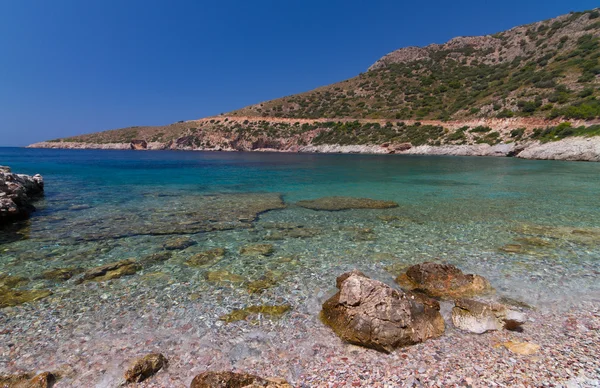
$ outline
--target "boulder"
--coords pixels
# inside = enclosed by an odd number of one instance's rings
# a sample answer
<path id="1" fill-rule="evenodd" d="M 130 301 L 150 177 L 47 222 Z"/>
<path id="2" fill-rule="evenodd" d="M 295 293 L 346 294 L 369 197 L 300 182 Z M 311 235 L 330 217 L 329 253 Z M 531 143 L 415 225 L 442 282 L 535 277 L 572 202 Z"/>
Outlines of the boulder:
<path id="1" fill-rule="evenodd" d="M 312 200 L 304 200 L 297 202 L 297 205 L 306 208 L 314 210 L 333 211 L 338 211 L 352 209 L 384 209 L 398 207 L 398 203 L 391 201 L 377 200 L 366 198 L 359 198 L 334 196 L 332 197 L 324 197 Z"/>
<path id="2" fill-rule="evenodd" d="M 461 270 L 454 266 L 449 264 L 440 264 L 429 262 L 425 262 L 409 267 L 404 274 L 397 277 L 396 282 L 404 288 L 411 290 L 417 290 L 426 294 L 431 297 L 446 299 L 452 299 L 475 296 L 491 292 L 493 290 L 489 282 L 481 276 L 472 274 L 464 274 Z"/>
<path id="3" fill-rule="evenodd" d="M 275 378 L 263 378 L 258 376 L 245 373 L 236 373 L 228 371 L 223 371 L 219 372 L 215 371 L 207 371 L 196 376 L 191 383 L 190 388 L 256 388 L 260 387 L 275 388 L 291 388 L 292 386 L 283 379 Z"/>
<path id="4" fill-rule="evenodd" d="M 130 145 L 130 149 L 135 150 L 146 150 L 148 147 L 148 145 L 146 141 L 142 139 L 135 139 L 131 141 Z"/>
<path id="5" fill-rule="evenodd" d="M 31 212 L 36 211 L 32 203 L 37 197 L 43 194 L 44 184 L 42 176 L 38 175 L 31 176 L 11 173 L 9 167 L 2 167 L 0 170 L 0 225 L 6 224 L 15 220 L 28 218 Z"/>
<path id="6" fill-rule="evenodd" d="M 126 370 L 124 376 L 127 383 L 136 383 L 141 382 L 157 373 L 158 371 L 167 366 L 168 362 L 165 356 L 159 353 L 153 353 L 134 360 L 129 369 Z"/>
<path id="7" fill-rule="evenodd" d="M 498 303 L 477 301 L 469 299 L 459 299 L 455 301 L 455 306 L 452 310 L 452 321 L 455 327 L 468 332 L 480 334 L 488 331 L 501 330 L 504 328 L 511 330 L 518 330 L 522 324 L 526 321 L 525 315 L 518 311 L 507 308 L 506 306 Z"/>
<path id="8" fill-rule="evenodd" d="M 323 304 L 322 317 L 323 321 L 332 328 L 339 337 L 348 342 L 386 352 L 390 352 L 397 348 L 422 342 L 430 338 L 434 338 L 442 335 L 445 329 L 444 321 L 440 313 L 436 309 L 420 303 L 402 291 L 394 289 L 383 283 L 369 278 L 359 271 L 355 270 L 338 277 L 336 281 L 339 292 Z"/>
<path id="9" fill-rule="evenodd" d="M 87 270 L 77 282 L 80 283 L 87 281 L 93 281 L 97 282 L 110 280 L 122 277 L 122 276 L 133 275 L 143 267 L 133 259 L 127 259 L 116 262 L 103 265 Z"/>

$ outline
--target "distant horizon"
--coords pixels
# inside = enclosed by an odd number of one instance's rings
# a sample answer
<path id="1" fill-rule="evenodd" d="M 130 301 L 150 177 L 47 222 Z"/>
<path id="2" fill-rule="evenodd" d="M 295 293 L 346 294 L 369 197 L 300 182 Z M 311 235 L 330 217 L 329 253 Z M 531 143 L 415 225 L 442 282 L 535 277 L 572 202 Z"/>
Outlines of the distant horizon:
<path id="1" fill-rule="evenodd" d="M 37 0 L 24 3 L 2 3 L 0 13 L 6 17 L 0 24 L 0 49 L 5 54 L 0 63 L 3 87 L 0 91 L 0 147 L 21 147 L 40 141 L 132 126 L 161 125 L 213 116 L 261 102 L 309 90 L 356 76 L 381 57 L 399 48 L 445 42 L 457 36 L 487 35 L 568 13 L 596 8 L 598 4 L 591 1 L 580 1 L 563 4 L 534 1 L 525 3 L 513 1 L 496 4 L 482 4 L 472 1 L 452 5 L 441 1 L 426 4 L 400 4 L 385 1 L 367 5 L 357 1 L 334 1 L 323 4 L 312 1 L 282 3 L 262 2 L 249 4 L 237 1 L 209 5 L 184 2 L 173 5 L 158 1 L 121 3 L 114 1 L 81 3 L 71 0 L 55 4 Z"/>

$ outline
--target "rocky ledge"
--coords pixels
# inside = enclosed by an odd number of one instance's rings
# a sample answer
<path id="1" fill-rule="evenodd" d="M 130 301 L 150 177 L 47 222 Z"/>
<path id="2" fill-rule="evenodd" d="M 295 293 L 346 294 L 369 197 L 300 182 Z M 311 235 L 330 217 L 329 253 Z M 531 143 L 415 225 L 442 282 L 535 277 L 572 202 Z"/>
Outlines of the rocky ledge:
<path id="1" fill-rule="evenodd" d="M 44 185 L 42 176 L 38 174 L 33 176 L 12 173 L 10 167 L 0 166 L 0 225 L 8 223 L 12 221 L 27 218 L 35 209 L 31 202 L 43 193 Z"/>
<path id="2" fill-rule="evenodd" d="M 427 145 L 413 146 L 409 143 L 393 144 L 340 145 L 336 144 L 312 145 L 290 147 L 282 145 L 275 148 L 257 148 L 249 150 L 255 152 L 289 152 L 312 153 L 386 154 L 432 155 L 517 157 L 527 159 L 582 161 L 600 161 L 600 136 L 593 137 L 573 137 L 551 142 L 528 141 L 517 143 L 500 143 L 495 145 L 483 144 L 447 145 Z M 238 149 L 217 147 L 201 147 L 197 148 L 157 142 L 147 142 L 140 140 L 135 140 L 130 143 L 107 143 L 103 144 L 76 142 L 43 142 L 32 144 L 28 148 L 85 149 L 127 150 L 182 150 L 205 151 L 239 151 Z"/>

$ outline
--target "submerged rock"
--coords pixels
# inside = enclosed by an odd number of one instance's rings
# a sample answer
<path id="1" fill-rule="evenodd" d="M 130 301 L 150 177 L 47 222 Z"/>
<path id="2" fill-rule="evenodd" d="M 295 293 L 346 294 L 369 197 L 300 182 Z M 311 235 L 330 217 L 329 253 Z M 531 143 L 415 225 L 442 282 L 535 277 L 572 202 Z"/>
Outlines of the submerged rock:
<path id="1" fill-rule="evenodd" d="M 221 283 L 225 282 L 226 283 L 242 283 L 247 280 L 243 277 L 225 270 L 219 270 L 217 271 L 208 271 L 205 275 L 206 279 L 211 282 Z"/>
<path id="2" fill-rule="evenodd" d="M 167 250 L 182 250 L 196 244 L 196 242 L 188 237 L 177 237 L 179 238 L 174 238 L 167 241 L 163 244 L 163 247 Z"/>
<path id="3" fill-rule="evenodd" d="M 19 276 L 14 276 L 3 273 L 0 273 L 0 287 L 12 288 L 16 287 L 21 286 L 29 282 L 30 281 L 26 278 Z"/>
<path id="4" fill-rule="evenodd" d="M 0 375 L 0 387 L 5 388 L 49 388 L 53 387 L 56 381 L 56 377 L 50 372 L 44 372 L 34 376 L 32 373 L 21 374 L 17 375 Z"/>
<path id="5" fill-rule="evenodd" d="M 167 366 L 168 361 L 161 353 L 152 353 L 135 360 L 129 369 L 125 372 L 124 376 L 127 383 L 136 383 L 141 382 L 157 373 L 158 371 Z"/>
<path id="6" fill-rule="evenodd" d="M 225 248 L 214 248 L 194 255 L 185 262 L 187 265 L 197 267 L 203 266 L 214 263 L 220 260 L 225 256 L 226 252 Z"/>
<path id="7" fill-rule="evenodd" d="M 48 280 L 59 281 L 64 281 L 68 280 L 77 274 L 81 273 L 83 271 L 79 268 L 70 267 L 66 268 L 58 268 L 50 269 L 45 271 L 41 274 L 41 278 Z"/>
<path id="8" fill-rule="evenodd" d="M 274 251 L 273 244 L 251 244 L 243 246 L 240 250 L 240 254 L 244 255 L 253 256 L 267 256 L 271 255 Z"/>
<path id="9" fill-rule="evenodd" d="M 36 196 L 43 194 L 44 186 L 44 182 L 41 175 L 36 175 L 32 177 L 27 175 L 11 173 L 10 168 L 3 166 L 0 169 L 0 225 L 8 223 L 12 221 L 27 218 L 35 209 L 32 203 Z"/>
<path id="10" fill-rule="evenodd" d="M 357 270 L 338 276 L 336 281 L 339 292 L 323 304 L 322 317 L 323 321 L 332 328 L 337 335 L 344 340 L 351 343 L 383 351 L 390 352 L 399 347 L 418 343 L 443 335 L 445 328 L 444 321 L 439 311 L 426 305 L 422 304 L 406 295 L 403 291 L 396 290 L 379 281 L 372 280 Z"/>
<path id="11" fill-rule="evenodd" d="M 57 224 L 57 228 L 36 229 L 37 239 L 51 241 L 61 240 L 92 241 L 106 241 L 119 238 L 143 235 L 162 236 L 173 235 L 183 235 L 240 228 L 250 228 L 259 215 L 264 212 L 286 207 L 279 193 L 238 193 L 236 194 L 190 195 L 175 196 L 172 200 L 159 202 L 153 196 L 143 197 L 121 212 L 109 212 L 97 218 L 82 217 L 78 216 L 71 219 L 67 228 Z"/>
<path id="12" fill-rule="evenodd" d="M 267 289 L 272 287 L 277 284 L 277 280 L 272 272 L 269 271 L 258 279 L 247 284 L 247 288 L 249 293 L 253 294 L 254 293 L 259 293 Z"/>
<path id="13" fill-rule="evenodd" d="M 429 296 L 444 299 L 453 299 L 473 296 L 487 293 L 493 290 L 489 282 L 481 276 L 472 274 L 464 274 L 461 270 L 454 266 L 449 264 L 440 264 L 429 262 L 426 262 L 409 267 L 406 272 L 397 277 L 396 282 L 406 289 L 421 291 Z"/>
<path id="14" fill-rule="evenodd" d="M 46 297 L 52 294 L 52 292 L 48 290 L 17 290 L 6 287 L 0 287 L 0 308 L 19 305 L 25 303 L 35 301 Z"/>
<path id="15" fill-rule="evenodd" d="M 260 387 L 273 388 L 292 388 L 292 386 L 283 379 L 275 378 L 264 378 L 254 375 L 243 373 L 236 373 L 228 371 L 207 371 L 195 376 L 189 388 L 256 388 Z"/>
<path id="16" fill-rule="evenodd" d="M 143 266 L 148 267 L 153 265 L 162 263 L 168 260 L 173 256 L 172 252 L 168 251 L 163 251 L 165 252 L 161 252 L 148 255 L 140 259 L 139 261 Z"/>
<path id="17" fill-rule="evenodd" d="M 378 200 L 363 198 L 344 197 L 338 196 L 334 196 L 332 197 L 324 197 L 312 200 L 304 200 L 297 202 L 297 205 L 306 208 L 314 210 L 333 211 L 338 211 L 352 209 L 384 209 L 398 207 L 397 203 L 392 201 Z"/>
<path id="18" fill-rule="evenodd" d="M 284 305 L 255 305 L 249 306 L 243 309 L 238 309 L 234 310 L 230 313 L 222 316 L 219 319 L 228 323 L 242 320 L 246 320 L 250 316 L 254 314 L 260 314 L 268 316 L 274 318 L 278 318 L 286 313 L 291 310 L 291 306 L 286 304 Z"/>
<path id="19" fill-rule="evenodd" d="M 110 280 L 122 277 L 122 276 L 133 275 L 143 267 L 133 259 L 128 259 L 99 266 L 88 270 L 84 273 L 82 278 L 78 280 L 78 284 L 87 281 L 93 281 L 98 282 Z"/>
<path id="20" fill-rule="evenodd" d="M 488 331 L 501 330 L 504 328 L 511 330 L 518 330 L 523 323 L 525 323 L 526 318 L 524 314 L 518 311 L 512 310 L 501 304 L 467 299 L 459 299 L 455 301 L 455 306 L 452 310 L 452 321 L 455 327 L 472 333 L 481 334 Z"/>

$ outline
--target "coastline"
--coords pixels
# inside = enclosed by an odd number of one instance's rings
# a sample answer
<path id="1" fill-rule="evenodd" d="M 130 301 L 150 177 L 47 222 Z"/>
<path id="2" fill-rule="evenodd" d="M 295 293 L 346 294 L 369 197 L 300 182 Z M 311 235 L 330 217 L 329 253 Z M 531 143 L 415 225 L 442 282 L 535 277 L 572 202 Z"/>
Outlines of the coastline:
<path id="1" fill-rule="evenodd" d="M 335 144 L 296 146 L 285 148 L 261 148 L 242 150 L 232 148 L 212 147 L 197 147 L 181 146 L 159 142 L 150 142 L 139 148 L 136 143 L 106 143 L 102 144 L 82 142 L 42 142 L 31 144 L 26 148 L 67 149 L 133 150 L 170 150 L 193 151 L 213 151 L 236 152 L 240 151 L 255 152 L 322 153 L 371 154 L 439 155 L 456 156 L 477 156 L 516 157 L 526 159 L 547 160 L 582 161 L 600 162 L 600 136 L 593 137 L 572 137 L 552 142 L 542 143 L 538 141 L 530 141 L 518 143 L 500 143 L 495 145 L 483 144 L 453 145 L 421 145 L 416 147 L 401 145 L 377 145 L 373 144 L 361 145 L 341 145 Z"/>

